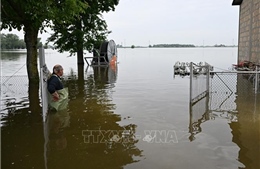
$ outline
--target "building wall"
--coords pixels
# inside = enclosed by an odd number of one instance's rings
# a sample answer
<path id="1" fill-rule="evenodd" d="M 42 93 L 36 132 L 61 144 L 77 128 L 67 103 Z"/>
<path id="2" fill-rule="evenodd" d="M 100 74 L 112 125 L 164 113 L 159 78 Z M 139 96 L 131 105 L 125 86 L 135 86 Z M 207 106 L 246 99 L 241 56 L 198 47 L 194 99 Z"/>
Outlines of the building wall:
<path id="1" fill-rule="evenodd" d="M 258 0 L 243 0 L 242 4 L 240 6 L 240 11 L 239 32 L 239 41 L 238 62 L 245 60 L 251 61 L 253 62 L 260 63 L 260 1 Z"/>

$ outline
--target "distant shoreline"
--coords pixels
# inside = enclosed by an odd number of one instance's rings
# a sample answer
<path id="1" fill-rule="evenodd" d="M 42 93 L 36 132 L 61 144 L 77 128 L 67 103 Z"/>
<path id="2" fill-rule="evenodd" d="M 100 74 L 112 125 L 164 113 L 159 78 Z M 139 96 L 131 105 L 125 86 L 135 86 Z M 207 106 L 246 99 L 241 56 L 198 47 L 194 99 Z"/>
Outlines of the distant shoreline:
<path id="1" fill-rule="evenodd" d="M 1 49 L 1 53 L 27 53 L 27 50 L 25 49 Z"/>
<path id="2" fill-rule="evenodd" d="M 156 47 L 140 46 L 136 46 L 133 48 L 128 46 L 124 47 L 118 47 L 117 45 L 117 48 L 121 48 L 125 49 L 123 48 L 129 49 L 140 48 L 144 48 L 159 49 L 174 49 L 172 48 L 177 49 L 191 48 L 195 49 L 193 48 L 236 48 L 239 46 L 223 46 L 219 47 L 213 46 L 206 46 L 202 47 L 204 46 L 187 47 Z M 1 53 L 27 53 L 27 50 L 25 49 L 7 49 L 9 50 L 5 49 L 4 50 L 2 49 L 1 48 Z M 50 47 L 49 49 L 51 49 Z"/>

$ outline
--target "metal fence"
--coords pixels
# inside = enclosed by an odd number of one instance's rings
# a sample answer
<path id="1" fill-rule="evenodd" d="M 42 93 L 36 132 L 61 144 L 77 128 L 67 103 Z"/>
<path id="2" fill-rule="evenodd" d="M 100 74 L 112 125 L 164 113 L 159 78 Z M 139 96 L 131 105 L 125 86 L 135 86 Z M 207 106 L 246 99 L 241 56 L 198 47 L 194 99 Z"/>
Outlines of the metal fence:
<path id="1" fill-rule="evenodd" d="M 238 93 L 243 93 L 243 95 L 251 95 L 256 94 L 260 92 L 260 83 L 259 76 L 260 72 L 252 71 L 248 71 L 246 72 L 212 72 L 212 76 L 210 79 L 210 88 L 209 105 L 209 109 L 213 111 L 224 111 L 235 112 L 236 110 L 236 106 L 235 101 Z"/>
<path id="2" fill-rule="evenodd" d="M 16 110 L 20 108 L 28 107 L 29 106 L 28 91 L 28 77 L 26 76 L 1 76 L 1 86 L 0 90 L 1 94 L 0 105 L 1 114 L 0 116 L 4 113 L 12 113 Z"/>
<path id="3" fill-rule="evenodd" d="M 201 64 L 203 63 L 196 64 L 192 62 L 191 62 L 189 66 L 190 68 L 190 103 L 193 104 L 194 104 L 200 100 L 208 95 L 209 91 L 209 78 L 210 70 L 213 68 L 207 63 Z"/>
<path id="4" fill-rule="evenodd" d="M 195 75 L 191 73 L 190 78 L 190 100 L 191 106 L 195 104 L 205 97 L 209 97 L 209 103 L 207 103 L 210 110 L 221 111 L 235 111 L 236 107 L 234 103 L 236 96 L 238 92 L 248 94 L 246 95 L 260 93 L 260 71 L 240 71 L 218 72 L 212 72 L 214 71 L 208 73 Z M 204 109 L 205 106 L 202 106 L 200 112 L 205 112 Z"/>
<path id="5" fill-rule="evenodd" d="M 21 75 L 23 76 L 15 75 L 13 76 L 0 76 L 1 80 L 0 79 L 1 85 L 0 90 L 1 94 L 0 103 L 0 109 L 2 113 L 7 112 L 9 113 L 21 108 L 29 107 L 29 99 L 28 97 L 29 83 L 27 75 Z M 73 74 L 68 76 L 63 76 L 62 80 L 65 85 L 67 82 L 76 78 Z M 42 96 L 40 91 L 41 87 L 39 87 L 39 96 Z M 41 102 L 41 97 L 39 98 Z"/>
<path id="6" fill-rule="evenodd" d="M 208 94 L 205 94 L 205 85 L 208 81 L 203 78 L 199 79 L 194 75 L 190 77 L 191 79 L 190 89 L 191 94 L 190 107 L 190 125 L 189 123 L 190 140 L 193 141 L 197 133 L 201 132 L 201 128 L 200 126 L 204 121 L 215 119 L 216 117 L 228 119 L 231 121 L 237 121 L 237 97 L 248 97 L 246 98 L 254 97 L 260 93 L 260 81 L 259 79 L 260 75 L 260 71 L 248 71 L 244 72 L 240 71 L 230 71 L 228 72 L 210 72 L 208 87 Z M 202 90 L 196 86 L 202 84 Z"/>
<path id="7" fill-rule="evenodd" d="M 28 94 L 28 77 L 26 76 L 1 76 L 1 98 L 15 97 L 17 96 L 21 97 L 22 96 L 27 96 Z"/>
<path id="8" fill-rule="evenodd" d="M 232 112 L 236 112 L 236 105 L 235 101 L 238 93 L 242 94 L 246 96 L 255 94 L 260 93 L 260 72 L 250 71 L 252 72 L 247 72 L 211 72 L 210 79 L 209 77 L 208 95 L 205 94 L 205 87 L 203 87 L 203 90 L 198 90 L 197 86 L 201 84 L 205 85 L 206 81 L 205 78 L 199 79 L 196 77 L 189 77 L 192 79 L 190 89 L 193 97 L 191 97 L 191 106 L 190 108 L 191 112 L 200 112 L 201 115 L 208 111 L 226 112 L 224 111 Z M 206 103 L 204 97 L 208 98 Z M 196 81 L 201 81 L 197 83 Z M 193 94 L 196 93 L 196 95 Z M 204 109 L 207 108 L 207 110 Z M 195 80 L 195 84 L 194 83 Z"/>

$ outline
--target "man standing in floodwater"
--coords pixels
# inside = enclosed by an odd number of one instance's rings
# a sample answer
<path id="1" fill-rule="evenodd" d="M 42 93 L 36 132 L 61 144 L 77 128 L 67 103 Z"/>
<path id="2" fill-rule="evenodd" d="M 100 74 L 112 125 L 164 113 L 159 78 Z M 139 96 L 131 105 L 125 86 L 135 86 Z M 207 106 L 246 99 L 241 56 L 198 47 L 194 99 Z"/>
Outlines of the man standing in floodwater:
<path id="1" fill-rule="evenodd" d="M 48 83 L 48 84 L 47 88 L 49 92 L 52 96 L 54 102 L 58 101 L 60 98 L 60 96 L 58 92 L 59 90 L 63 89 L 63 85 L 60 78 L 63 74 L 63 67 L 60 65 L 55 65 L 53 68 L 53 72 L 51 77 L 50 78 L 47 83 Z"/>

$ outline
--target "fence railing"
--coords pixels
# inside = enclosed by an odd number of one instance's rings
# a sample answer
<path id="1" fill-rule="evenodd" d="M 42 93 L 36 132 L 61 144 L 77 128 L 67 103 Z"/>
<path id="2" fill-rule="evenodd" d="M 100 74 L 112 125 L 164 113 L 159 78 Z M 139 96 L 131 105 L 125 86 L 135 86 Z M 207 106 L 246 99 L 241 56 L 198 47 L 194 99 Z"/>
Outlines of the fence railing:
<path id="1" fill-rule="evenodd" d="M 236 105 L 235 103 L 236 97 L 239 93 L 243 93 L 243 95 L 251 95 L 259 93 L 260 83 L 259 76 L 260 72 L 252 71 L 247 71 L 245 72 L 239 71 L 237 72 L 212 72 L 212 76 L 210 79 L 210 91 L 209 108 L 210 110 L 219 111 L 228 111 L 232 112 L 236 111 Z"/>
<path id="2" fill-rule="evenodd" d="M 12 107 L 18 108 L 19 110 L 19 107 L 24 108 L 29 106 L 29 101 L 28 97 L 29 89 L 29 83 L 27 75 L 15 75 L 13 76 L 0 76 L 1 80 L 0 79 L 1 85 L 0 90 L 1 94 L 0 103 L 0 110 L 2 111 L 6 111 L 13 110 Z M 68 81 L 73 80 L 76 78 L 74 75 L 70 76 L 71 75 L 62 77 L 62 80 L 65 85 Z M 39 86 L 39 93 L 41 97 L 40 91 L 41 89 Z M 41 102 L 41 98 L 39 98 L 40 100 Z"/>
<path id="3" fill-rule="evenodd" d="M 241 97 L 256 97 L 260 92 L 260 71 L 237 71 L 215 72 L 211 71 L 208 78 L 206 75 L 198 75 L 202 77 L 198 78 L 197 74 L 196 76 L 191 74 L 190 79 L 190 99 L 190 125 L 189 123 L 190 139 L 191 141 L 195 139 L 195 135 L 201 131 L 200 124 L 208 120 L 215 119 L 216 116 L 234 121 L 237 119 L 237 101 L 238 95 L 241 99 Z M 204 84 L 208 85 L 208 90 L 205 89 L 207 88 Z M 208 94 L 204 93 L 208 92 Z"/>
<path id="4" fill-rule="evenodd" d="M 193 112 L 196 107 L 196 111 L 204 113 L 205 111 L 205 107 L 208 107 L 208 111 L 228 111 L 233 112 L 236 110 L 236 106 L 235 102 L 238 92 L 246 95 L 250 95 L 260 93 L 260 71 L 248 71 L 244 72 L 240 71 L 232 71 L 228 72 L 210 72 L 210 77 L 207 81 L 205 75 L 198 75 L 203 77 L 198 78 L 197 76 L 191 75 L 190 93 L 190 97 L 191 109 Z M 203 97 L 208 97 L 208 102 L 198 103 Z M 196 104 L 201 106 L 192 106 Z M 208 87 L 204 86 L 208 83 Z M 208 92 L 208 96 L 205 94 Z"/>
<path id="5" fill-rule="evenodd" d="M 28 77 L 26 76 L 1 76 L 1 98 L 12 97 L 17 96 L 21 97 L 22 96 L 27 96 L 28 94 Z"/>
<path id="6" fill-rule="evenodd" d="M 209 93 L 209 79 L 210 71 L 212 68 L 212 66 L 207 63 L 201 64 L 203 63 L 197 64 L 191 62 L 189 66 L 190 68 L 190 103 L 193 104 L 194 104 L 204 97 Z"/>

